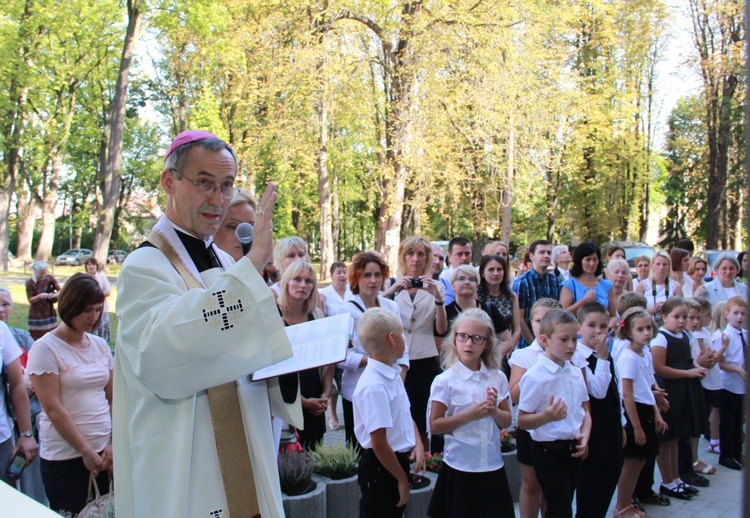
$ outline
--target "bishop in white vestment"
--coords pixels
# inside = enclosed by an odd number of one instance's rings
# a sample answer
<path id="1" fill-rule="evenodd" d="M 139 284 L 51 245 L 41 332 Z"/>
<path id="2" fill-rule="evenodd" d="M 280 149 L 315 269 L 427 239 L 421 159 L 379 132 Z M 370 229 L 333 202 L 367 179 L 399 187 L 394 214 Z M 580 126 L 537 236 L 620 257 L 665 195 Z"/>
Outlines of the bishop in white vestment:
<path id="1" fill-rule="evenodd" d="M 206 389 L 236 380 L 242 416 L 262 517 L 269 518 L 283 515 L 271 421 L 272 408 L 286 420 L 295 421 L 285 410 L 277 388 L 248 381 L 248 374 L 292 355 L 273 296 L 258 271 L 272 249 L 272 224 L 270 219 L 277 195 L 272 185 L 260 203 L 254 249 L 237 263 L 210 242 L 227 209 L 236 173 L 236 158 L 230 148 L 204 148 L 205 139 L 219 140 L 196 131 L 184 138 L 178 137 L 168 153 L 161 182 L 167 193 L 167 213 L 153 229 L 177 255 L 171 259 L 147 242 L 127 258 L 118 282 L 117 314 L 119 319 L 114 379 L 113 445 L 116 488 L 116 513 L 119 518 L 173 517 L 222 518 L 228 515 Z M 170 163 L 168 154 L 184 145 L 181 158 Z M 189 275 L 200 287 L 188 289 L 184 275 Z"/>

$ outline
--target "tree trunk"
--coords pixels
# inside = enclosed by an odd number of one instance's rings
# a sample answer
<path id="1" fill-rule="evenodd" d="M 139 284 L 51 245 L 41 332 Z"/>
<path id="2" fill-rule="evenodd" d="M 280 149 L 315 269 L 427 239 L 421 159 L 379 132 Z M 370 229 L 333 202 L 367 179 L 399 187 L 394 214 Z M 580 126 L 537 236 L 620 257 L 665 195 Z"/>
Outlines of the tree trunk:
<path id="1" fill-rule="evenodd" d="M 59 184 L 59 179 L 63 164 L 65 145 L 63 141 L 57 148 L 51 160 L 51 170 L 47 180 L 48 185 L 44 189 L 44 194 L 41 205 L 42 211 L 42 230 L 35 256 L 37 260 L 47 261 L 51 255 L 55 234 L 55 223 L 56 219 L 54 210 L 57 199 Z"/>
<path id="2" fill-rule="evenodd" d="M 114 223 L 115 210 L 120 191 L 120 173 L 122 157 L 122 148 L 129 80 L 129 72 L 137 39 L 140 37 L 140 26 L 142 14 L 139 4 L 139 0 L 127 0 L 128 22 L 115 92 L 109 112 L 110 134 L 107 140 L 107 153 L 106 160 L 99 174 L 102 203 L 98 210 L 96 231 L 94 245 L 94 256 L 100 264 L 106 265 L 107 253 Z"/>
<path id="3" fill-rule="evenodd" d="M 9 230 L 8 222 L 12 200 L 12 196 L 16 185 L 21 146 L 21 137 L 25 123 L 29 86 L 24 82 L 28 75 L 26 71 L 31 64 L 31 49 L 28 41 L 22 47 L 23 57 L 19 64 L 13 71 L 13 75 L 10 85 L 8 100 L 9 110 L 2 114 L 5 124 L 3 128 L 3 136 L 7 143 L 2 151 L 5 164 L 4 174 L 0 175 L 0 271 L 8 271 L 8 252 Z M 33 0 L 26 0 L 24 10 L 20 21 L 18 34 L 21 40 L 25 39 L 31 33 L 27 24 L 32 15 L 34 4 Z"/>
<path id="4" fill-rule="evenodd" d="M 332 233 L 331 194 L 328 166 L 328 144 L 329 138 L 328 115 L 328 100 L 324 89 L 325 85 L 321 81 L 316 111 L 318 130 L 318 145 L 315 156 L 315 166 L 318 178 L 318 186 L 320 221 L 319 227 L 320 235 L 319 240 L 320 258 L 319 281 L 328 281 L 330 267 L 334 261 L 334 250 Z M 319 79 L 322 79 L 322 62 L 318 68 Z"/>
<path id="5" fill-rule="evenodd" d="M 501 240 L 507 244 L 511 243 L 510 242 L 512 219 L 512 200 L 515 163 L 514 164 L 515 148 L 515 133 L 513 116 L 511 115 L 508 126 L 507 163 L 507 171 L 506 178 L 501 197 L 502 213 Z"/>
<path id="6" fill-rule="evenodd" d="M 38 206 L 30 198 L 29 193 L 24 190 L 16 190 L 17 204 L 17 215 L 18 219 L 17 230 L 17 241 L 16 256 L 24 261 L 32 261 L 32 256 L 33 235 L 35 220 L 35 214 Z"/>
<path id="7" fill-rule="evenodd" d="M 341 260 L 342 255 L 340 234 L 341 230 L 340 221 L 340 215 L 339 196 L 337 191 L 338 187 L 338 177 L 334 175 L 333 183 L 333 187 L 331 195 L 332 217 L 332 239 L 334 252 L 336 261 Z"/>

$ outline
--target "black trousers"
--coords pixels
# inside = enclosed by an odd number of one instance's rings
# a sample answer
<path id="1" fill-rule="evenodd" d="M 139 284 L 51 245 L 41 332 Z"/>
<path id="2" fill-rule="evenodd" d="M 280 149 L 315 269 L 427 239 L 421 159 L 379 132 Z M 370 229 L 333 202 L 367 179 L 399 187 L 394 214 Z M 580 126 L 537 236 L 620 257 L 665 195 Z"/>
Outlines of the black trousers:
<path id="1" fill-rule="evenodd" d="M 722 388 L 720 399 L 719 409 L 720 413 L 720 423 L 719 427 L 720 437 L 720 460 L 731 458 L 739 460 L 742 453 L 743 400 L 743 394 L 736 394 Z"/>
<path id="2" fill-rule="evenodd" d="M 353 403 L 350 401 L 342 397 L 341 400 L 344 420 L 345 440 L 358 448 L 361 447 L 360 446 L 354 432 Z"/>
<path id="3" fill-rule="evenodd" d="M 653 492 L 655 465 L 656 456 L 652 456 L 646 459 L 646 462 L 639 475 L 634 492 L 634 497 L 640 500 L 644 500 L 651 496 Z"/>
<path id="4" fill-rule="evenodd" d="M 395 507 L 399 500 L 398 484 L 397 479 L 393 477 L 387 469 L 383 467 L 372 449 L 362 449 L 358 469 L 358 482 L 361 492 L 359 511 L 360 518 L 401 518 L 407 506 Z M 396 456 L 404 472 L 408 474 L 409 470 L 409 452 L 400 453 L 396 452 Z"/>
<path id="5" fill-rule="evenodd" d="M 531 450 L 533 466 L 547 504 L 546 518 L 572 518 L 572 505 L 574 493 L 579 479 L 581 463 L 581 459 L 577 457 L 571 457 L 575 449 L 576 441 L 564 441 L 542 442 L 533 441 Z"/>
<path id="6" fill-rule="evenodd" d="M 80 512 L 85 505 L 88 494 L 89 472 L 85 466 L 82 457 L 61 461 L 51 461 L 40 458 L 41 463 L 40 467 L 46 494 L 50 505 L 50 509 L 56 512 L 67 511 L 74 516 Z M 107 472 L 98 474 L 96 480 L 100 493 L 103 495 L 109 492 L 109 478 Z"/>
<path id="7" fill-rule="evenodd" d="M 589 453 L 586 459 L 582 461 L 580 476 L 576 491 L 577 510 L 575 515 L 579 518 L 600 518 L 606 516 L 621 474 L 623 458 L 622 451 L 622 431 L 615 430 L 611 435 L 589 443 Z"/>

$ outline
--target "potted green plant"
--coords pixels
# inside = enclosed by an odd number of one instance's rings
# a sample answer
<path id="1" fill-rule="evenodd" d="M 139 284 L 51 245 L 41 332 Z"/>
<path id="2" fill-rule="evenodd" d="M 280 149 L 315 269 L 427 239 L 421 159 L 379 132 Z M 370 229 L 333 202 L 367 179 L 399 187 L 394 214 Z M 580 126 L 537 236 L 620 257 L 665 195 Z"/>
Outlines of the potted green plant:
<path id="1" fill-rule="evenodd" d="M 277 460 L 281 487 L 283 494 L 283 504 L 286 516 L 300 516 L 320 518 L 326 518 L 326 483 L 318 483 L 312 479 L 313 463 L 310 454 L 306 452 L 291 451 L 279 453 Z"/>
<path id="2" fill-rule="evenodd" d="M 351 443 L 335 442 L 325 445 L 321 444 L 311 453 L 313 469 L 325 482 L 326 486 L 327 514 L 328 518 L 347 518 L 358 515 L 360 494 L 357 478 L 357 465 L 359 458 L 359 454 L 356 448 Z"/>

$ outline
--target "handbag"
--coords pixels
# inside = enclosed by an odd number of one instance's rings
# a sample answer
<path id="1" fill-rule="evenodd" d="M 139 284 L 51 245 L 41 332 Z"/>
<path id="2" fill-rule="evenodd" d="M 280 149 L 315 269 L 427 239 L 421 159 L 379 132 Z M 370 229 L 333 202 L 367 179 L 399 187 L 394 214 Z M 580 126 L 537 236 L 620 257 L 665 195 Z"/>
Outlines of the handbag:
<path id="1" fill-rule="evenodd" d="M 109 491 L 106 495 L 101 495 L 99 489 L 96 478 L 90 473 L 87 501 L 87 503 L 77 516 L 80 518 L 114 518 L 115 509 L 113 480 L 110 475 L 110 484 Z"/>

